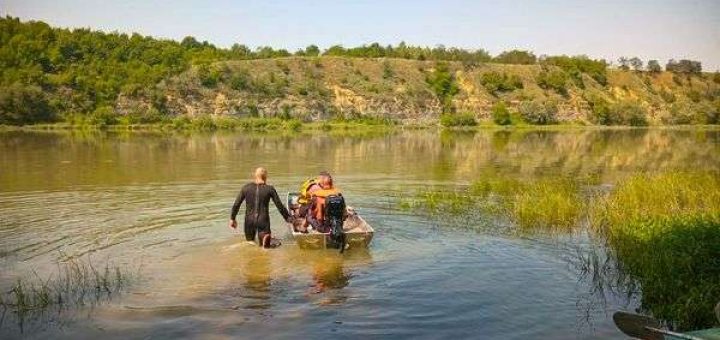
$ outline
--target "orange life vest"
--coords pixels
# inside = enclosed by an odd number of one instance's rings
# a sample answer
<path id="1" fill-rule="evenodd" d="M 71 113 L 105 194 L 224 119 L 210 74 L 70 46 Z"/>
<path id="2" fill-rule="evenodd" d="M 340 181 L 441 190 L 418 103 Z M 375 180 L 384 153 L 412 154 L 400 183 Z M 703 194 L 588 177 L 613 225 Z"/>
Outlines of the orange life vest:
<path id="1" fill-rule="evenodd" d="M 340 195 L 340 191 L 337 187 L 333 187 L 329 189 L 320 189 L 313 192 L 313 196 L 315 201 L 312 212 L 318 221 L 324 221 L 325 202 L 327 197 L 333 195 Z"/>

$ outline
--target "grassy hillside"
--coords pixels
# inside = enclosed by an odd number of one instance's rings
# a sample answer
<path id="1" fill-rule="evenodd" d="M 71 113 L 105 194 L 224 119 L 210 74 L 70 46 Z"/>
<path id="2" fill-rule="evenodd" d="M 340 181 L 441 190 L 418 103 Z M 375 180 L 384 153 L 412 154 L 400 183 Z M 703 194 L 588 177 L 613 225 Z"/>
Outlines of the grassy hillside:
<path id="1" fill-rule="evenodd" d="M 509 51 L 493 58 L 482 50 L 470 51 L 438 47 L 432 49 L 402 45 L 383 47 L 376 44 L 349 49 L 335 46 L 321 53 L 317 47 L 311 46 L 292 55 L 286 51 L 263 48 L 252 51 L 240 44 L 224 50 L 190 37 L 178 42 L 134 35 L 53 28 L 41 22 L 23 22 L 9 17 L 0 20 L 0 124 L 19 125 L 33 123 L 62 121 L 77 124 L 153 123 L 179 116 L 219 116 L 296 118 L 306 121 L 337 119 L 375 118 L 429 122 L 441 121 L 445 125 L 470 125 L 482 122 L 501 124 L 540 124 L 573 123 L 607 125 L 687 124 L 720 124 L 720 74 L 701 73 L 699 63 L 684 61 L 667 66 L 674 72 L 617 70 L 608 68 L 604 61 L 581 57 L 552 56 L 539 59 L 526 51 Z"/>
<path id="2" fill-rule="evenodd" d="M 196 67 L 161 82 L 157 87 L 160 92 L 166 94 L 168 110 L 174 114 L 195 115 L 207 114 L 274 117 L 290 116 L 308 120 L 370 116 L 423 120 L 435 119 L 444 113 L 451 115 L 469 114 L 480 120 L 492 121 L 493 107 L 500 102 L 505 103 L 511 115 L 511 123 L 536 123 L 575 122 L 612 125 L 674 124 L 718 124 L 720 117 L 720 79 L 712 74 L 683 75 L 666 72 L 655 73 L 613 70 L 607 70 L 604 86 L 585 73 L 575 80 L 559 67 L 543 65 L 514 65 L 489 63 L 468 67 L 458 62 L 447 62 L 446 66 L 452 87 L 456 88 L 448 97 L 447 106 L 432 84 L 438 69 L 438 62 L 396 59 L 373 59 L 337 57 L 289 58 L 219 62 L 207 67 Z M 123 98 L 122 102 L 127 108 L 121 113 L 129 113 L 135 106 L 150 105 L 150 101 L 139 98 Z M 560 81 L 549 86 L 544 79 L 559 74 Z M 542 114 L 550 117 L 544 121 L 537 119 Z"/>

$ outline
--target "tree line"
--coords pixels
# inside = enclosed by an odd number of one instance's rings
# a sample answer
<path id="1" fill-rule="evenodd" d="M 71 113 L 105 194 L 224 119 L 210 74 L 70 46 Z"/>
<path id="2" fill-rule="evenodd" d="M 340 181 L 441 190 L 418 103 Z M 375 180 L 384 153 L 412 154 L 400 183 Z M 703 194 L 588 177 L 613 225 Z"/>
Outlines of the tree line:
<path id="1" fill-rule="evenodd" d="M 647 71 L 651 73 L 657 73 L 662 72 L 663 68 L 658 60 L 648 60 L 646 65 L 639 57 L 620 57 L 618 60 L 618 68 L 622 70 Z M 669 72 L 684 74 L 700 74 L 702 71 L 702 66 L 701 62 L 692 60 L 684 59 L 679 60 L 671 59 L 665 64 L 665 70 Z"/>
<path id="2" fill-rule="evenodd" d="M 152 99 L 154 108 L 164 115 L 164 95 L 157 92 L 155 85 L 168 77 L 182 73 L 192 65 L 208 65 L 216 61 L 304 56 L 308 57 L 333 56 L 368 58 L 399 58 L 420 60 L 460 62 L 467 67 L 489 62 L 516 64 L 535 64 L 559 66 L 574 79 L 586 73 L 604 85 L 606 62 L 585 57 L 553 56 L 536 56 L 531 51 L 511 50 L 493 56 L 484 49 L 470 49 L 412 46 L 405 43 L 384 46 L 377 43 L 348 48 L 338 45 L 322 50 L 314 44 L 293 52 L 266 46 L 253 49 L 241 44 L 235 44 L 229 48 L 220 48 L 206 41 L 199 41 L 193 37 L 187 37 L 179 41 L 152 38 L 138 34 L 108 33 L 86 29 L 72 29 L 54 28 L 41 21 L 24 21 L 8 16 L 0 19 L 0 124 L 24 124 L 43 121 L 68 120 L 69 115 L 91 113 L 115 104 L 120 96 L 141 96 Z M 687 73 L 700 72 L 700 62 L 682 60 L 667 64 L 668 71 Z M 553 74 L 548 74 L 548 86 L 552 86 Z"/>

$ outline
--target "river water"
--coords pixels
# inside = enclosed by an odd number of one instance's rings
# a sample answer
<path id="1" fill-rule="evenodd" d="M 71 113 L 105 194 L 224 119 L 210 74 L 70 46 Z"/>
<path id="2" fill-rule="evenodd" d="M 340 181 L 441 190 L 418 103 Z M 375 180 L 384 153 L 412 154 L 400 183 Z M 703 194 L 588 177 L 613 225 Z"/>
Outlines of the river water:
<path id="1" fill-rule="evenodd" d="M 611 322 L 612 311 L 634 308 L 634 300 L 607 292 L 599 294 L 583 276 L 574 259 L 590 246 L 583 233 L 518 235 L 506 224 L 489 225 L 469 219 L 446 220 L 401 209 L 398 201 L 428 188 L 458 188 L 486 174 L 523 178 L 591 176 L 607 186 L 634 172 L 676 170 L 717 170 L 720 166 L 720 131 L 714 130 L 623 129 L 619 130 L 580 129 L 556 131 L 482 131 L 470 133 L 427 130 L 358 134 L 340 133 L 287 135 L 76 132 L 2 132 L 0 138 L 0 287 L 6 292 L 18 279 L 54 277 L 59 264 L 78 258 L 100 265 L 108 263 L 135 273 L 124 291 L 92 306 L 52 311 L 20 322 L 12 310 L 1 312 L 0 338 L 259 338 L 325 338 L 386 337 L 527 339 L 623 338 Z M 274 208 L 272 230 L 284 243 L 279 249 L 263 250 L 245 243 L 242 236 L 226 227 L 231 203 L 256 166 L 266 166 L 280 195 L 296 190 L 303 180 L 321 170 L 331 171 L 347 200 L 377 231 L 368 251 L 304 251 L 297 249 Z"/>

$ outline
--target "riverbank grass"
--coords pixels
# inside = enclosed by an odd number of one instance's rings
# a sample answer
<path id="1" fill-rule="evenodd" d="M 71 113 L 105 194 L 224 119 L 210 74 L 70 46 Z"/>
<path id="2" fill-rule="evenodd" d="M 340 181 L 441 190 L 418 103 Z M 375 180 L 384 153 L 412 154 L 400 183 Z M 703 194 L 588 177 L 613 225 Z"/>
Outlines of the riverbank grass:
<path id="1" fill-rule="evenodd" d="M 620 182 L 615 190 L 595 202 L 591 218 L 595 230 L 604 235 L 610 250 L 621 268 L 638 282 L 642 289 L 641 308 L 659 319 L 665 320 L 675 329 L 686 330 L 708 327 L 716 324 L 712 311 L 714 304 L 720 301 L 720 229 L 720 177 L 715 173 L 667 173 L 654 175 L 637 175 Z"/>
<path id="2" fill-rule="evenodd" d="M 377 117 L 363 117 L 348 119 L 335 119 L 313 122 L 306 122 L 293 118 L 269 117 L 248 117 L 200 115 L 193 117 L 188 116 L 166 117 L 160 117 L 154 120 L 142 122 L 130 119 L 110 119 L 106 120 L 88 119 L 73 119 L 63 122 L 17 126 L 0 126 L 0 130 L 21 130 L 40 131 L 63 130 L 97 130 L 120 131 L 238 131 L 261 132 L 299 132 L 304 130 L 311 131 L 367 131 L 386 130 L 398 125 L 394 120 Z"/>
<path id="3" fill-rule="evenodd" d="M 414 199 L 402 201 L 402 206 L 443 218 L 462 216 L 472 224 L 473 212 L 478 211 L 511 221 L 520 231 L 549 230 L 571 232 L 581 227 L 581 221 L 588 219 L 592 236 L 600 240 L 616 267 L 611 271 L 629 280 L 616 280 L 619 289 L 635 295 L 639 286 L 641 308 L 644 312 L 664 321 L 672 328 L 682 330 L 700 329 L 717 325 L 712 308 L 720 299 L 720 202 L 720 176 L 715 172 L 669 172 L 657 174 L 637 174 L 620 181 L 610 190 L 600 190 L 593 181 L 574 181 L 562 179 L 544 179 L 525 181 L 489 176 L 475 181 L 468 187 L 454 191 L 444 190 L 430 190 L 419 193 Z"/>
<path id="4" fill-rule="evenodd" d="M 414 198 L 403 201 L 402 206 L 407 209 L 416 209 L 433 215 L 454 214 L 461 214 L 476 211 L 499 218 L 507 219 L 513 223 L 522 230 L 527 231 L 540 228 L 549 230 L 560 229 L 565 230 L 570 229 L 578 224 L 584 207 L 584 203 L 578 193 L 577 185 L 571 181 L 562 179 L 549 179 L 537 181 L 523 181 L 506 178 L 494 177 L 487 177 L 475 181 L 466 188 L 453 191 L 443 190 L 430 190 L 421 192 Z"/>

